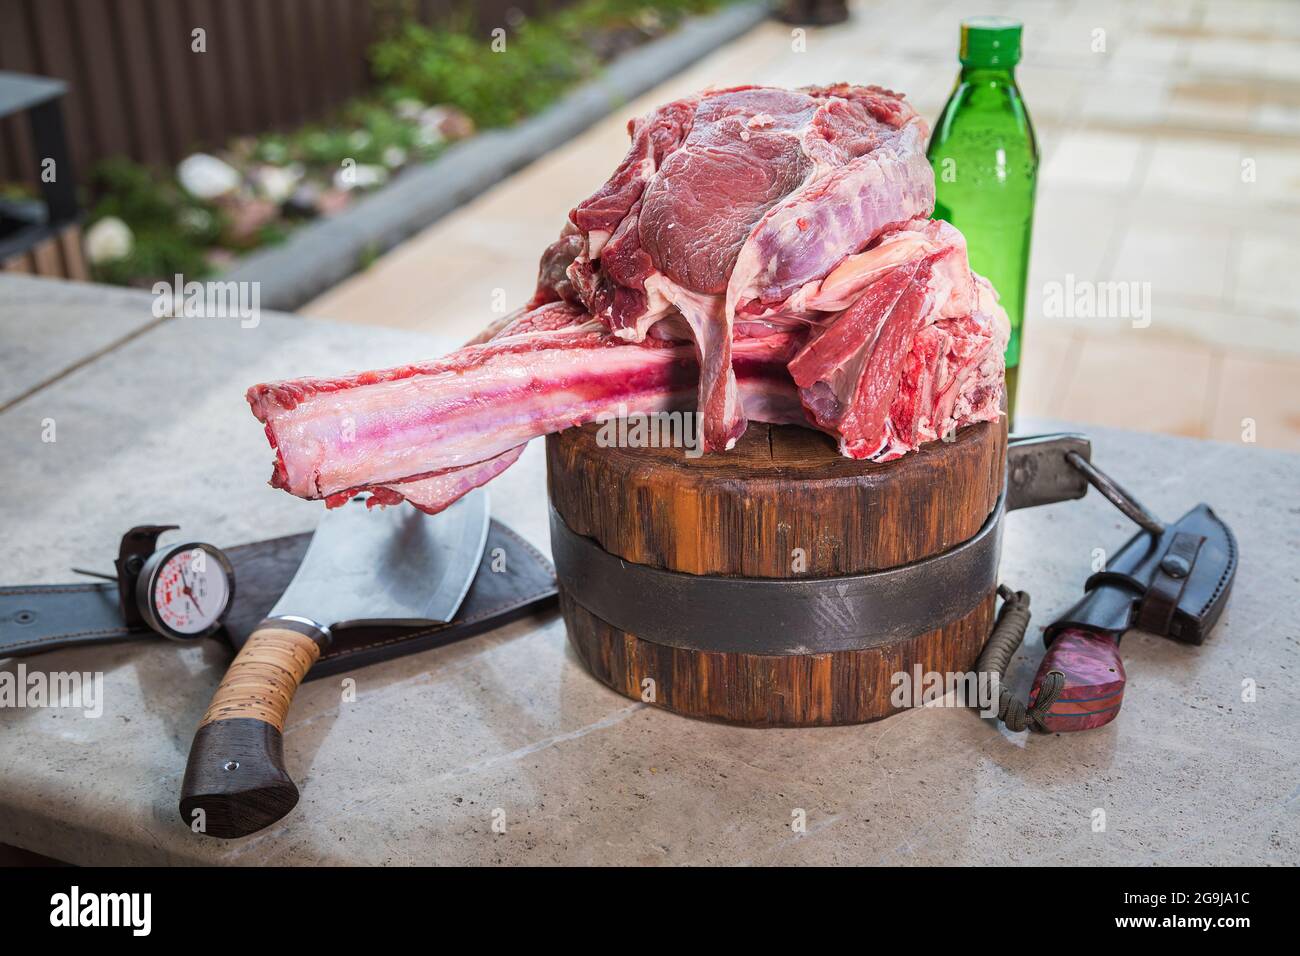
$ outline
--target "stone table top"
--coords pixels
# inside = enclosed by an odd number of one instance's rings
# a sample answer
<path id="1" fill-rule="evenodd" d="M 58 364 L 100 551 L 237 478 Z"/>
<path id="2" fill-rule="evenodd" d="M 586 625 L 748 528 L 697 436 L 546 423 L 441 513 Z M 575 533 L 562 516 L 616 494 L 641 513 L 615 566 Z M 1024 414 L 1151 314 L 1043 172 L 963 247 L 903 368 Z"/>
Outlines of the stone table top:
<path id="1" fill-rule="evenodd" d="M 1134 632 L 1123 643 L 1129 686 L 1121 717 L 1101 730 L 1063 737 L 1012 734 L 955 707 L 924 707 L 872 725 L 800 730 L 746 729 L 689 720 L 622 698 L 589 677 L 566 646 L 563 624 L 553 611 L 463 642 L 355 671 L 356 700 L 344 701 L 339 676 L 305 684 L 295 700 L 285 732 L 286 765 L 302 791 L 301 803 L 283 822 L 230 843 L 192 833 L 178 820 L 178 792 L 192 734 L 229 659 L 216 642 L 190 647 L 148 638 L 92 649 L 71 649 L 24 659 L 29 670 L 103 672 L 105 709 L 97 720 L 69 708 L 0 708 L 0 841 L 78 864 L 647 864 L 1300 863 L 1300 718 L 1294 705 L 1300 664 L 1300 506 L 1296 494 L 1300 455 L 1099 428 L 1090 432 L 1096 458 L 1158 513 L 1173 517 L 1201 499 L 1211 502 L 1238 534 L 1242 556 L 1235 594 L 1214 635 L 1199 649 Z M 109 567 L 121 533 L 134 523 L 179 523 L 187 537 L 227 545 L 311 529 L 321 510 L 267 487 L 271 455 L 241 396 L 253 381 L 401 363 L 442 352 L 449 343 L 408 333 L 267 314 L 251 329 L 232 319 L 153 319 L 150 295 L 47 280 L 0 277 L 0 455 L 5 493 L 0 502 L 6 584 L 71 581 L 70 566 Z M 1092 493 L 1082 501 L 1015 513 L 1007 517 L 1002 579 L 1033 594 L 1035 625 L 1010 677 L 1026 684 L 1041 653 L 1041 626 L 1076 599 L 1097 549 L 1117 547 L 1132 531 L 1110 505 Z M 491 488 L 494 514 L 546 550 L 543 449 L 537 441 Z M 806 813 L 806 833 L 790 827 L 798 810 Z M 52 419 L 55 442 L 41 440 Z"/>

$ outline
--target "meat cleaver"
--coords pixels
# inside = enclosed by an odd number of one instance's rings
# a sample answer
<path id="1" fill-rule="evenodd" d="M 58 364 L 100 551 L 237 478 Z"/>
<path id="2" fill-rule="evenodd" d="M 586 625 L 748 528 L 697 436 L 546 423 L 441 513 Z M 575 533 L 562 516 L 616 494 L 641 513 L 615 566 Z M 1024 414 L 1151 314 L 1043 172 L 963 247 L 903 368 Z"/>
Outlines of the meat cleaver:
<path id="1" fill-rule="evenodd" d="M 415 627 L 452 621 L 479 568 L 489 529 L 488 492 L 479 488 L 434 517 L 408 507 L 369 508 L 358 498 L 324 515 L 292 580 L 276 604 L 247 639 L 215 693 L 194 737 L 182 786 L 180 812 L 186 824 L 215 837 L 232 838 L 248 835 L 284 817 L 296 804 L 300 794 L 284 768 L 282 731 L 295 691 L 332 639 L 332 627 L 391 624 Z"/>

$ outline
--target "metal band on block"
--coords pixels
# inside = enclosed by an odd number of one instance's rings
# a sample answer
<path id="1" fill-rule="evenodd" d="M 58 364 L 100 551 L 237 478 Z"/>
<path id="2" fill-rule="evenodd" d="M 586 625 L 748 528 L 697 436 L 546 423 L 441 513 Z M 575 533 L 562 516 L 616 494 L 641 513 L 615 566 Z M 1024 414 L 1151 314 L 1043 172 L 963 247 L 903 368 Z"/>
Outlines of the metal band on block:
<path id="1" fill-rule="evenodd" d="M 865 574 L 808 578 L 760 578 L 686 574 L 630 562 L 608 552 L 591 539 L 573 532 L 552 507 L 550 514 L 552 552 L 558 580 L 567 596 L 604 622 L 647 641 L 695 651 L 773 655 L 802 655 L 861 649 L 931 632 L 970 613 L 996 589 L 1005 498 L 1001 498 L 976 535 L 943 553 L 906 565 Z"/>

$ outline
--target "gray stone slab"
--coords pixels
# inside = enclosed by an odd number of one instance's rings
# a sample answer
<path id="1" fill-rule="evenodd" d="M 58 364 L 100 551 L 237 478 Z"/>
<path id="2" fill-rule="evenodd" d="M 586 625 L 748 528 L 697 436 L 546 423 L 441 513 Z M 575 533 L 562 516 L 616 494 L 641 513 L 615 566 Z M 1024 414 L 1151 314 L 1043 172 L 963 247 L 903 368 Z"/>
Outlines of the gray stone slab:
<path id="1" fill-rule="evenodd" d="M 626 700 L 593 681 L 566 648 L 562 625 L 553 614 L 523 621 L 470 641 L 355 671 L 356 701 L 344 701 L 339 677 L 309 683 L 298 693 L 286 731 L 286 763 L 303 791 L 300 806 L 279 825 L 234 843 L 193 835 L 180 824 L 175 805 L 191 735 L 227 662 L 219 647 L 178 647 L 156 639 L 27 659 L 29 668 L 103 671 L 106 711 L 96 720 L 69 709 L 0 709 L 0 840 L 76 863 L 758 863 L 1300 863 L 1297 787 L 1300 725 L 1294 706 L 1300 522 L 1294 491 L 1300 455 L 1103 429 L 1089 429 L 1096 457 L 1157 512 L 1172 517 L 1203 498 L 1216 505 L 1239 533 L 1242 557 L 1236 593 L 1215 635 L 1199 649 L 1133 633 L 1123 641 L 1130 686 L 1122 716 L 1102 730 L 1071 736 L 1012 735 L 951 707 L 917 710 L 868 726 L 802 730 L 752 730 L 691 721 Z M 61 580 L 68 565 L 110 555 L 121 529 L 135 522 L 181 520 L 187 534 L 227 544 L 309 528 L 320 508 L 268 489 L 269 453 L 241 398 L 245 385 L 265 378 L 401 361 L 431 353 L 441 344 L 409 334 L 267 315 L 256 330 L 221 321 L 172 320 L 0 414 L 0 452 L 7 494 L 0 501 L 10 579 Z M 1107 503 L 1094 496 L 1008 516 L 1002 579 L 1033 594 L 1034 627 L 1011 677 L 1027 683 L 1041 650 L 1041 627 L 1076 598 L 1097 548 L 1115 548 L 1131 531 Z M 544 474 L 540 442 L 492 487 L 494 512 L 541 546 L 546 544 Z M 61 422 L 55 447 L 33 444 L 30 419 L 42 413 Z M 791 832 L 792 812 L 807 812 L 808 833 Z M 1257 700 L 1242 702 L 1242 681 L 1257 682 Z M 504 814 L 506 833 L 493 833 L 493 811 Z M 1095 810 L 1105 811 L 1106 830 L 1094 832 Z"/>
<path id="2" fill-rule="evenodd" d="M 4 408 L 34 388 L 61 375 L 87 359 L 126 340 L 139 331 L 158 321 L 151 312 L 153 297 L 146 292 L 78 283 L 53 283 L 8 273 L 0 275 L 0 408 Z"/>

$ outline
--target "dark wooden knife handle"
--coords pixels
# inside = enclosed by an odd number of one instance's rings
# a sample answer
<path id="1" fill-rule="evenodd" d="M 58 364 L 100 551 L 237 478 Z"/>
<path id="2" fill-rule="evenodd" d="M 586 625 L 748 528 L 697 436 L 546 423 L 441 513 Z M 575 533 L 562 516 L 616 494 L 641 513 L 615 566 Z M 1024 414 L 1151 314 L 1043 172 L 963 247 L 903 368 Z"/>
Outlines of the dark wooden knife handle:
<path id="1" fill-rule="evenodd" d="M 284 817 L 298 802 L 298 789 L 284 769 L 282 731 L 294 694 L 330 639 L 329 631 L 302 618 L 265 618 L 248 638 L 217 689 L 192 742 L 181 793 L 180 813 L 187 826 L 212 836 L 228 839 L 248 835 Z"/>
<path id="2" fill-rule="evenodd" d="M 1071 628 L 1060 633 L 1051 643 L 1042 661 L 1030 695 L 1030 707 L 1036 701 L 1044 678 L 1052 671 L 1059 671 L 1065 678 L 1063 691 L 1041 720 L 1048 732 L 1065 732 L 1091 729 L 1107 724 L 1117 716 L 1121 707 L 1126 683 L 1126 674 L 1119 654 L 1117 637 L 1078 628 Z"/>

